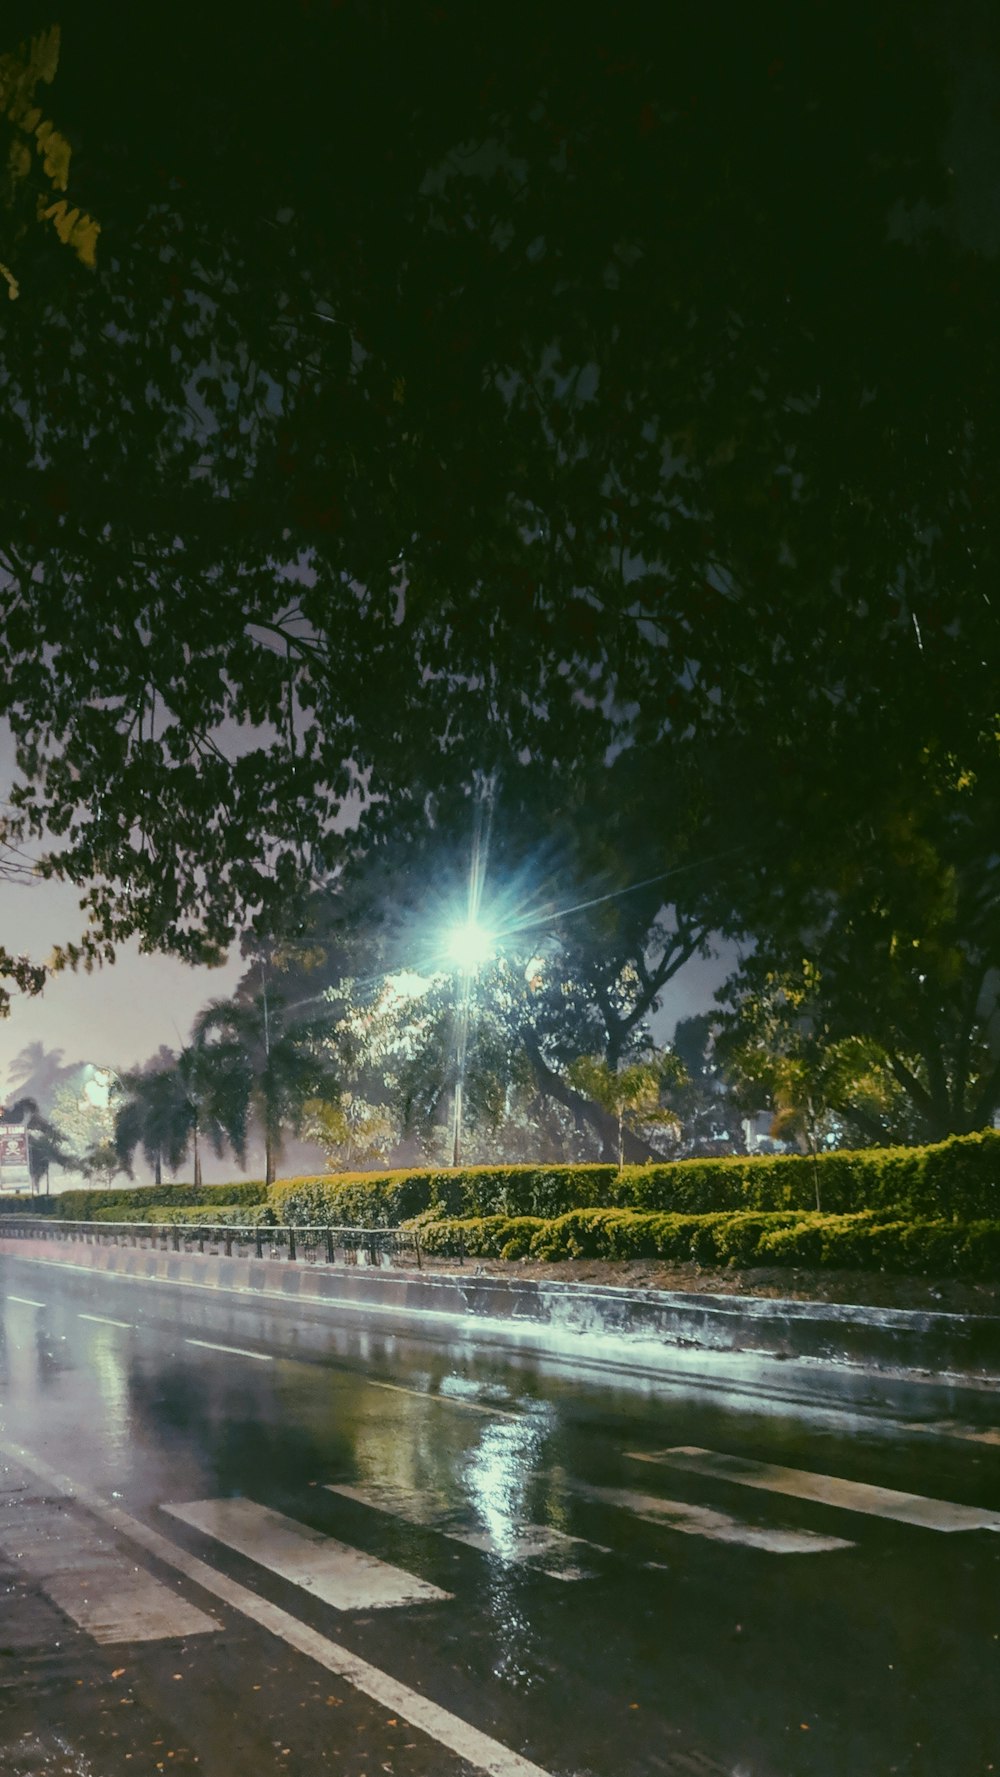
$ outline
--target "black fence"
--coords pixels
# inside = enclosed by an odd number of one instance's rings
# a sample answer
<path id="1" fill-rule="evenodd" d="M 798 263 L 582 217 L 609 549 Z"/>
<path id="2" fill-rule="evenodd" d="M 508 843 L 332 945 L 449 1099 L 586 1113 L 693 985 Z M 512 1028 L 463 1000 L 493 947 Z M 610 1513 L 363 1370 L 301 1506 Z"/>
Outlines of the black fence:
<path id="1" fill-rule="evenodd" d="M 222 1224 L 152 1223 L 61 1221 L 7 1215 L 0 1226 L 3 1239 L 70 1240 L 104 1246 L 129 1246 L 150 1250 L 280 1260 L 299 1263 L 333 1265 L 338 1263 L 380 1267 L 423 1266 L 419 1236 L 414 1232 L 389 1228 L 270 1226 L 235 1227 Z"/>

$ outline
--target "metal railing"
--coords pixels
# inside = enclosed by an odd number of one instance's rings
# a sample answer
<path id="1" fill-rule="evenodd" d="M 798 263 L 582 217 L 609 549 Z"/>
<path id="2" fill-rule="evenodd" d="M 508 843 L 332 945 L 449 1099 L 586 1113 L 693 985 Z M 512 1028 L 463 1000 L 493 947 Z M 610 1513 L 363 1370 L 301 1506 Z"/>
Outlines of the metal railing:
<path id="1" fill-rule="evenodd" d="M 5 1215 L 0 1226 L 0 1239 L 77 1240 L 93 1245 L 126 1246 L 169 1252 L 214 1254 L 229 1257 L 251 1257 L 309 1264 L 391 1267 L 413 1265 L 423 1267 L 418 1233 L 394 1228 L 374 1228 L 278 1225 L 230 1226 L 226 1224 L 66 1221 Z"/>

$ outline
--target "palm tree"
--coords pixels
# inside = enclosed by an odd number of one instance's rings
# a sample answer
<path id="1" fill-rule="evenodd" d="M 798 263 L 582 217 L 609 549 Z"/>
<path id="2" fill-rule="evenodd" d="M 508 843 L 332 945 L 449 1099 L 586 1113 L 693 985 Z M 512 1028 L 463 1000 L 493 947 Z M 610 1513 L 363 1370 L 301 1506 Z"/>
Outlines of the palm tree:
<path id="1" fill-rule="evenodd" d="M 20 1050 L 8 1066 L 8 1077 L 12 1086 L 21 1090 L 22 1094 L 39 1102 L 48 1102 L 55 1090 L 74 1069 L 64 1065 L 64 1050 L 60 1048 L 48 1050 L 41 1041 L 33 1041 Z"/>
<path id="2" fill-rule="evenodd" d="M 65 1169 L 72 1168 L 77 1160 L 67 1149 L 61 1133 L 40 1111 L 37 1103 L 33 1097 L 25 1095 L 6 1108 L 6 1119 L 13 1124 L 23 1123 L 29 1130 L 28 1159 L 33 1191 L 38 1192 L 43 1178 L 48 1193 L 50 1165 L 56 1164 Z"/>
<path id="3" fill-rule="evenodd" d="M 140 1148 L 154 1175 L 155 1185 L 161 1185 L 164 1163 L 172 1174 L 179 1170 L 187 1151 L 190 1135 L 190 1118 L 186 1095 L 175 1061 L 170 1068 L 151 1073 L 134 1071 L 123 1076 L 122 1084 L 127 1096 L 116 1117 L 115 1146 L 125 1165 L 130 1168 L 135 1151 Z"/>
<path id="4" fill-rule="evenodd" d="M 202 1145 L 206 1139 L 218 1157 L 228 1144 L 241 1166 L 245 1158 L 247 1092 L 238 1088 L 234 1063 L 237 1059 L 224 1044 L 210 1051 L 198 1043 L 185 1047 L 169 1067 L 126 1075 L 123 1082 L 128 1096 L 116 1119 L 115 1146 L 127 1166 L 137 1148 L 141 1148 L 159 1186 L 164 1164 L 172 1175 L 180 1169 L 190 1148 L 193 1162 L 193 1182 L 196 1188 L 202 1184 Z"/>
<path id="5" fill-rule="evenodd" d="M 309 1100 L 334 1098 L 337 1084 L 328 1044 L 329 1011 L 311 1019 L 291 1019 L 296 1007 L 286 1009 L 282 1000 L 269 992 L 265 980 L 259 997 L 210 1002 L 195 1024 L 195 1049 L 205 1057 L 218 1089 L 230 1092 L 237 1100 L 242 1091 L 247 1112 L 253 1112 L 264 1134 L 266 1184 L 272 1184 L 286 1129 L 299 1127 L 304 1106 Z"/>

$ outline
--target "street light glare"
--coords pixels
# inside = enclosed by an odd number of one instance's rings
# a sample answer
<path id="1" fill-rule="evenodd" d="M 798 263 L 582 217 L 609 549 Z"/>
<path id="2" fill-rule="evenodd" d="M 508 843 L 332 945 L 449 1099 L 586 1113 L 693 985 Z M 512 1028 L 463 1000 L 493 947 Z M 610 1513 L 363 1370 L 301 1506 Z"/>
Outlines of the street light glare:
<path id="1" fill-rule="evenodd" d="M 490 960 L 495 950 L 495 934 L 482 926 L 473 918 L 453 927 L 448 935 L 447 952 L 452 961 L 465 971 L 471 971 Z"/>

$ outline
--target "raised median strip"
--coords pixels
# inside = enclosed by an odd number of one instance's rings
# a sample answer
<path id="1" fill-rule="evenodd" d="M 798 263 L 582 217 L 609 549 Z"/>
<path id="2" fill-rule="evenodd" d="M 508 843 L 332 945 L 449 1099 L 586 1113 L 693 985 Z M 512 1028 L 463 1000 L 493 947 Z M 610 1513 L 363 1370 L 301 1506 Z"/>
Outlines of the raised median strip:
<path id="1" fill-rule="evenodd" d="M 394 1317 L 403 1324 L 434 1317 L 463 1322 L 463 1330 L 486 1343 L 514 1342 L 521 1348 L 575 1353 L 582 1359 L 655 1369 L 671 1356 L 710 1352 L 908 1372 L 1000 1381 L 1000 1318 L 747 1296 L 727 1296 L 475 1274 L 471 1270 L 435 1271 L 393 1230 L 295 1230 L 292 1242 L 281 1246 L 282 1229 L 180 1229 L 167 1225 L 67 1224 L 8 1220 L 0 1232 L 0 1252 L 16 1258 L 153 1281 L 273 1297 Z M 335 1261 L 326 1261 L 326 1234 L 342 1236 Z M 241 1253 L 241 1238 L 254 1247 L 262 1235 L 266 1257 Z"/>

